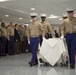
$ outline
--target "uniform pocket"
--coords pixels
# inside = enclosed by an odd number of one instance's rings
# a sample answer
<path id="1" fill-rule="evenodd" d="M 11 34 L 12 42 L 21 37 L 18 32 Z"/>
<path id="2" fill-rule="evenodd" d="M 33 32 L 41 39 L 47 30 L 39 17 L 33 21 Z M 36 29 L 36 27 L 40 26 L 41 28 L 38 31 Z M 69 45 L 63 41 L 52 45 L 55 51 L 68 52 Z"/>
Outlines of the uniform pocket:
<path id="1" fill-rule="evenodd" d="M 35 26 L 35 28 L 39 28 L 39 26 Z"/>
<path id="2" fill-rule="evenodd" d="M 45 29 L 47 29 L 47 26 L 45 25 L 42 27 Z"/>

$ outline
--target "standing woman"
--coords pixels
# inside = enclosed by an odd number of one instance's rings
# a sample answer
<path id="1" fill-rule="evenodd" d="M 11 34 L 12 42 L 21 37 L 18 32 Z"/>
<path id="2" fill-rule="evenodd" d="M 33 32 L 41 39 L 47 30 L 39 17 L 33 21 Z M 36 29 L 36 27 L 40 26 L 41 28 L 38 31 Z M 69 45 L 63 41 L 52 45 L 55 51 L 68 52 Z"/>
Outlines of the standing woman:
<path id="1" fill-rule="evenodd" d="M 6 56 L 6 48 L 7 36 L 7 31 L 5 25 L 5 23 L 3 22 L 1 23 L 2 29 L 2 54 L 0 55 L 5 56 Z"/>

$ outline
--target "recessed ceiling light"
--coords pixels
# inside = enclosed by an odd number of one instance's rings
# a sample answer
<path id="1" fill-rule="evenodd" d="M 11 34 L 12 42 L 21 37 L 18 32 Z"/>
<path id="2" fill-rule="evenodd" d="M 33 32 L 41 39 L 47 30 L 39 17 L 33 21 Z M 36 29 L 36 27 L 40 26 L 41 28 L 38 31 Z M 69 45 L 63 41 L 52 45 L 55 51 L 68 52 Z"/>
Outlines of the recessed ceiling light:
<path id="1" fill-rule="evenodd" d="M 49 16 L 51 17 L 47 17 L 50 18 L 60 18 L 57 16 Z"/>
<path id="2" fill-rule="evenodd" d="M 5 15 L 5 17 L 9 17 L 9 15 Z"/>
<path id="3" fill-rule="evenodd" d="M 18 12 L 22 13 L 26 13 L 26 14 L 28 13 L 20 10 L 15 10 Z"/>
<path id="4" fill-rule="evenodd" d="M 61 17 L 59 20 L 63 20 Z"/>
<path id="5" fill-rule="evenodd" d="M 35 10 L 35 8 L 31 8 L 31 10 Z"/>
<path id="6" fill-rule="evenodd" d="M 55 15 L 51 15 L 49 16 L 53 16 Z"/>
<path id="7" fill-rule="evenodd" d="M 0 2 L 3 2 L 8 1 L 10 0 L 0 0 Z"/>
<path id="8" fill-rule="evenodd" d="M 32 20 L 29 21 L 32 22 Z"/>
<path id="9" fill-rule="evenodd" d="M 18 18 L 21 20 L 23 18 Z"/>

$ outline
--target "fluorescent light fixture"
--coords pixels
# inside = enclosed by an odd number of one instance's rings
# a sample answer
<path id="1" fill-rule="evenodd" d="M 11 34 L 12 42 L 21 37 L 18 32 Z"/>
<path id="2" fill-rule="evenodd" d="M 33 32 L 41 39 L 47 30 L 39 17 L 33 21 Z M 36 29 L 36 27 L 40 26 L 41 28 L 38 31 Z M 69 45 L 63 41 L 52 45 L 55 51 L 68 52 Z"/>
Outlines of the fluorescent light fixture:
<path id="1" fill-rule="evenodd" d="M 59 16 L 51 15 L 47 18 L 59 18 Z"/>
<path id="2" fill-rule="evenodd" d="M 5 17 L 9 17 L 9 15 L 5 15 Z"/>
<path id="3" fill-rule="evenodd" d="M 63 20 L 61 17 L 59 20 Z"/>
<path id="4" fill-rule="evenodd" d="M 35 10 L 35 8 L 31 8 L 31 10 Z"/>
<path id="5" fill-rule="evenodd" d="M 18 12 L 28 14 L 26 12 L 19 10 L 14 10 Z"/>
<path id="6" fill-rule="evenodd" d="M 3 2 L 8 1 L 10 0 L 0 0 L 0 2 Z"/>
<path id="7" fill-rule="evenodd" d="M 18 18 L 21 20 L 23 18 Z"/>
<path id="8" fill-rule="evenodd" d="M 53 16 L 55 15 L 51 15 L 49 16 Z"/>

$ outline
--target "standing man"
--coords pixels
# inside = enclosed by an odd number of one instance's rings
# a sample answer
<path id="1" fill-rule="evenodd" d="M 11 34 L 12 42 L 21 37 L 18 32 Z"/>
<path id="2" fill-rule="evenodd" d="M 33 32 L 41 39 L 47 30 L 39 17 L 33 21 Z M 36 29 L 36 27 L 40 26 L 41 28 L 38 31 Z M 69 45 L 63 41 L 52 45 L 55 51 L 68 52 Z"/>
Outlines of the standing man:
<path id="1" fill-rule="evenodd" d="M 53 35 L 54 32 L 51 25 L 46 21 L 46 14 L 41 14 L 41 18 L 42 22 L 41 22 L 43 30 L 43 31 L 40 36 L 40 46 L 42 44 L 42 40 L 41 36 L 45 37 L 47 40 L 49 37 L 49 32 L 51 35 L 51 37 L 54 37 L 54 33 Z"/>
<path id="2" fill-rule="evenodd" d="M 35 17 L 37 17 L 37 13 L 32 13 L 31 15 L 32 23 L 30 23 L 28 27 L 28 32 L 27 30 L 28 34 L 28 41 L 30 44 L 31 51 L 32 53 L 32 57 L 30 63 L 29 61 L 30 66 L 33 66 L 38 64 L 37 56 L 37 52 L 39 39 L 40 31 L 42 31 L 41 23 L 37 22 L 37 18 Z"/>
<path id="3" fill-rule="evenodd" d="M 2 29 L 2 51 L 1 55 L 4 56 L 6 56 L 6 49 L 7 37 L 7 31 L 5 25 L 5 23 L 3 22 L 1 23 Z"/>
<path id="4" fill-rule="evenodd" d="M 2 43 L 1 40 L 2 32 L 1 21 L 0 23 L 0 57 L 1 55 L 1 51 L 2 45 L 1 47 Z"/>
<path id="5" fill-rule="evenodd" d="M 20 52 L 20 48 L 19 50 L 20 46 L 20 36 L 18 28 L 19 28 L 18 24 L 15 24 L 14 35 L 14 50 L 15 54 L 19 54 Z"/>
<path id="6" fill-rule="evenodd" d="M 27 26 L 25 24 L 23 31 L 23 53 L 26 53 L 28 48 L 28 44 L 27 33 Z"/>
<path id="7" fill-rule="evenodd" d="M 63 14 L 63 20 L 67 19 L 68 17 L 68 15 L 67 14 Z"/>
<path id="8" fill-rule="evenodd" d="M 8 35 L 9 47 L 9 55 L 14 55 L 14 27 L 13 22 L 10 22 L 10 24 L 7 30 L 8 31 Z"/>
<path id="9" fill-rule="evenodd" d="M 18 32 L 19 30 L 20 38 L 20 49 L 19 47 L 20 53 L 22 53 L 23 43 L 23 32 L 24 26 L 23 25 L 19 25 Z"/>
<path id="10" fill-rule="evenodd" d="M 60 61 L 61 66 L 65 66 L 68 67 L 68 54 L 67 56 L 68 52 L 68 50 L 66 55 L 62 54 L 60 59 L 58 60 L 61 61 L 61 63 Z M 60 24 L 59 26 L 58 33 L 60 38 L 63 32 L 61 28 L 62 26 L 62 24 Z M 63 14 L 63 21 L 68 18 L 68 15 L 67 14 Z M 64 42 L 65 44 L 65 41 Z"/>
<path id="11" fill-rule="evenodd" d="M 54 30 L 55 36 L 57 39 L 59 36 L 59 35 L 57 31 L 58 30 Z"/>
<path id="12" fill-rule="evenodd" d="M 40 36 L 40 47 L 42 44 L 43 38 L 47 38 L 46 39 L 54 37 L 54 32 L 51 25 L 46 21 L 46 14 L 41 14 L 41 22 L 43 31 L 41 32 L 39 33 L 41 33 Z M 39 58 L 40 63 L 43 63 L 44 62 L 44 58 L 42 57 Z M 44 63 L 47 65 L 47 62 Z"/>
<path id="13" fill-rule="evenodd" d="M 68 48 L 69 55 L 70 63 L 70 68 L 74 69 L 75 67 L 75 59 L 74 55 L 76 47 L 76 18 L 72 15 L 74 15 L 74 10 L 72 9 L 68 9 L 67 8 L 68 18 L 63 21 L 61 29 L 63 33 L 62 34 L 61 38 L 65 38 L 63 37 L 65 36 Z"/>

